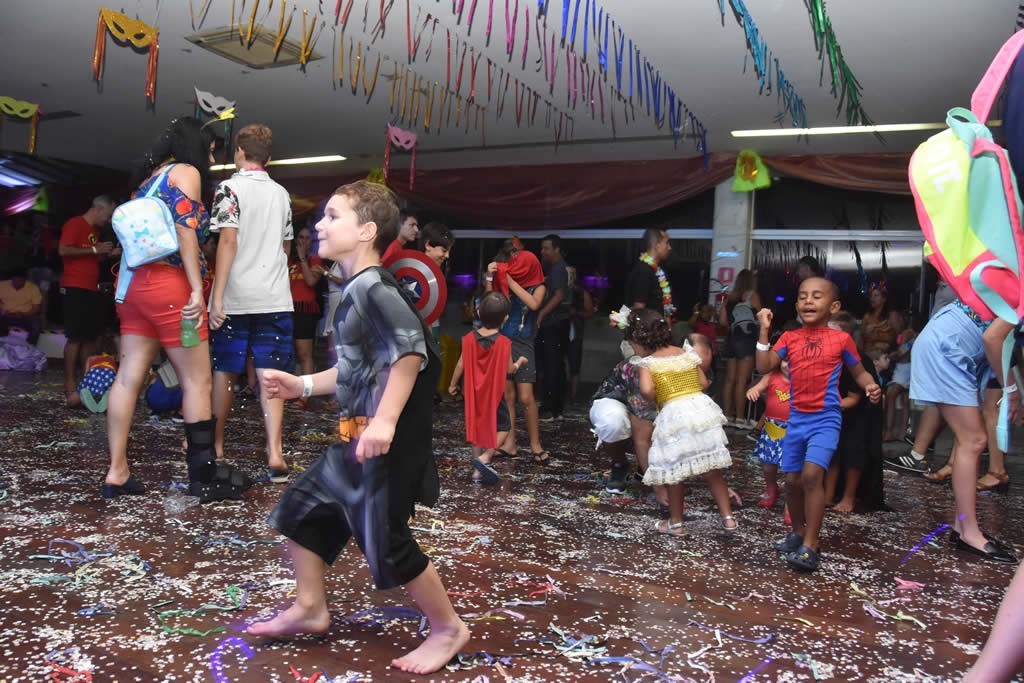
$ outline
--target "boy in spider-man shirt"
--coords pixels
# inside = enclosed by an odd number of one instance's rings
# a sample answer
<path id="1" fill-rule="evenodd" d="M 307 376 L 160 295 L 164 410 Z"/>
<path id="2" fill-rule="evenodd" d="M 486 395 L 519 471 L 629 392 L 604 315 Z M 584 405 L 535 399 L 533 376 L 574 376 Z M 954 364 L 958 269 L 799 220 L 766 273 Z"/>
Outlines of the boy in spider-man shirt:
<path id="1" fill-rule="evenodd" d="M 787 501 L 794 529 L 775 546 L 793 567 L 810 571 L 816 570 L 819 563 L 819 533 L 825 508 L 824 477 L 838 443 L 842 420 L 838 385 L 843 363 L 847 366 L 853 378 L 873 403 L 880 401 L 881 389 L 864 369 L 852 338 L 845 332 L 827 327 L 831 316 L 841 308 L 836 286 L 826 279 L 814 277 L 803 281 L 800 286 L 796 308 L 803 325 L 801 329 L 785 332 L 773 348 L 768 344 L 773 311 L 764 308 L 756 315 L 761 327 L 756 356 L 757 371 L 762 374 L 771 373 L 784 360 L 788 360 L 791 380 L 791 407 L 789 424 L 783 446 L 781 469 L 787 476 Z"/>

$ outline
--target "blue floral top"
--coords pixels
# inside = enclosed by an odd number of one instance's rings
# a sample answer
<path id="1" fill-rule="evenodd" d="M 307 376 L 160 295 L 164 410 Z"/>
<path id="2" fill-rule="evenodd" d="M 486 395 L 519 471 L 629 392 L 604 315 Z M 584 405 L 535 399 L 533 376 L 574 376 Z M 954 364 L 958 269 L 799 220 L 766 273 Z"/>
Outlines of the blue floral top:
<path id="1" fill-rule="evenodd" d="M 165 203 L 169 208 L 174 220 L 177 225 L 195 230 L 200 245 L 206 242 L 210 234 L 209 224 L 210 218 L 205 206 L 200 202 L 194 201 L 182 192 L 180 188 L 169 184 L 169 173 L 156 175 L 142 183 L 132 196 L 133 199 L 146 194 L 154 182 L 160 179 L 160 185 L 153 195 Z M 168 264 L 178 267 L 183 267 L 180 254 L 176 253 L 165 259 Z M 200 249 L 199 256 L 201 273 L 205 278 L 208 268 L 206 261 Z"/>

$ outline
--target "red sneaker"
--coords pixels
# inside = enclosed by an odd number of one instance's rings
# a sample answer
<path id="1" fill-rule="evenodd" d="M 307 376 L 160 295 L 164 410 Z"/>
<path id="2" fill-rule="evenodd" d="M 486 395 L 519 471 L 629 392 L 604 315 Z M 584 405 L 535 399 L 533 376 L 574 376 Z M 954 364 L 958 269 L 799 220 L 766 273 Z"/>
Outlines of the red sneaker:
<path id="1" fill-rule="evenodd" d="M 762 494 L 759 501 L 759 506 L 766 509 L 773 507 L 777 500 L 778 496 L 778 488 L 768 489 L 766 488 Z"/>

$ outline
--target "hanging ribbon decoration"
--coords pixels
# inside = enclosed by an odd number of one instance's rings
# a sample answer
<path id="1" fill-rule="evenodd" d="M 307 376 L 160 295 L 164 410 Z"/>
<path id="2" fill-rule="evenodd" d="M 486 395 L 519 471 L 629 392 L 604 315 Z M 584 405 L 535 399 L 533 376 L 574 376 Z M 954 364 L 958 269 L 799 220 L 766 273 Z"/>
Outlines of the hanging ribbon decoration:
<path id="1" fill-rule="evenodd" d="M 159 44 L 158 29 L 120 13 L 101 7 L 98 16 L 96 37 L 92 64 L 94 81 L 101 82 L 103 73 L 106 37 L 108 30 L 118 41 L 127 42 L 140 49 L 148 46 L 149 53 L 146 76 L 145 95 L 149 102 L 155 104 L 155 93 Z"/>
<path id="2" fill-rule="evenodd" d="M 771 91 L 773 85 L 772 78 L 773 66 L 775 78 L 775 92 L 783 107 L 780 117 L 788 115 L 794 127 L 807 128 L 806 113 L 802 98 L 797 95 L 795 88 L 785 75 L 777 59 L 773 55 L 759 31 L 743 0 L 719 0 L 721 14 L 724 22 L 726 1 L 728 1 L 735 15 L 745 32 L 748 52 L 753 61 L 754 72 L 758 78 L 761 92 Z"/>
<path id="3" fill-rule="evenodd" d="M 844 58 L 830 20 L 826 13 L 823 0 L 806 0 L 811 19 L 815 42 L 822 65 L 819 77 L 819 86 L 823 83 L 825 60 L 826 53 L 830 68 L 832 85 L 831 92 L 839 100 L 837 113 L 845 108 L 846 125 L 872 125 L 872 121 L 865 111 L 860 101 L 862 87 Z"/>
<path id="4" fill-rule="evenodd" d="M 13 98 L 5 96 L 0 96 L 0 110 L 3 114 L 23 119 L 31 119 L 30 126 L 29 153 L 34 155 L 36 147 L 40 109 L 38 104 L 17 100 Z"/>
<path id="5" fill-rule="evenodd" d="M 384 160 L 383 173 L 385 181 L 388 180 L 390 172 L 390 163 L 391 145 L 394 144 L 401 149 L 411 151 L 411 160 L 409 174 L 409 189 L 412 190 L 414 181 L 417 140 L 417 136 L 414 132 L 405 130 L 392 125 L 388 123 L 386 133 L 386 142 L 384 154 Z"/>

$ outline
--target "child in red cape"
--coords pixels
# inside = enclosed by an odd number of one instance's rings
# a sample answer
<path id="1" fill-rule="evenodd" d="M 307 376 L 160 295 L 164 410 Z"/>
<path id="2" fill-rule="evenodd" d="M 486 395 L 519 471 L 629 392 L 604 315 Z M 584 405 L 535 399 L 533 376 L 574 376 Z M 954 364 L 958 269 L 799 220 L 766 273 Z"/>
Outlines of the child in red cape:
<path id="1" fill-rule="evenodd" d="M 503 398 L 507 375 L 515 372 L 528 361 L 524 356 L 511 361 L 511 340 L 498 331 L 508 317 L 510 302 L 506 296 L 498 292 L 489 292 L 481 299 L 477 312 L 482 326 L 462 337 L 462 353 L 454 371 L 448 392 L 455 396 L 459 380 L 464 376 L 466 437 L 473 449 L 474 480 L 486 484 L 497 484 L 501 478 L 490 464 L 496 448 L 505 438 L 511 426 L 508 410 Z"/>

